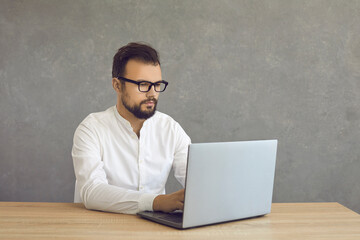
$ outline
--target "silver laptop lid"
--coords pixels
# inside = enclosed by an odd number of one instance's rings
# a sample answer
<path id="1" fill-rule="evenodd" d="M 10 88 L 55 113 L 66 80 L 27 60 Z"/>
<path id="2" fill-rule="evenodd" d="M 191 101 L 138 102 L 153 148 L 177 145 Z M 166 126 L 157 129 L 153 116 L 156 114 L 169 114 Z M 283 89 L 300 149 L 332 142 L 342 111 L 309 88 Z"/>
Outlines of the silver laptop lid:
<path id="1" fill-rule="evenodd" d="M 275 168 L 277 144 L 277 140 L 264 140 L 260 141 L 251 141 L 191 144 L 189 148 L 185 196 L 183 223 L 184 228 L 240 219 L 262 215 L 270 213 L 271 208 Z"/>

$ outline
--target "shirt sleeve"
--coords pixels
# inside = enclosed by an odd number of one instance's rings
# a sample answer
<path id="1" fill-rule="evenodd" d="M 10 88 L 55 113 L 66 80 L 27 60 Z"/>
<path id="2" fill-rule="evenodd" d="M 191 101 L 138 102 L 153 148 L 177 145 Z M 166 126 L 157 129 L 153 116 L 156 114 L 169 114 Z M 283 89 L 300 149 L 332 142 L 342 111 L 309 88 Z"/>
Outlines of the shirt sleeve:
<path id="1" fill-rule="evenodd" d="M 81 200 L 87 209 L 97 210 L 120 213 L 133 214 L 144 210 L 152 211 L 153 201 L 157 194 L 139 192 L 122 188 L 109 184 L 107 178 L 103 162 L 101 158 L 101 151 L 102 151 L 99 138 L 95 130 L 91 129 L 91 126 L 81 123 L 75 132 L 73 142 L 72 155 L 76 180 L 76 187 L 78 190 Z"/>
<path id="2" fill-rule="evenodd" d="M 176 134 L 175 136 L 176 138 L 176 142 L 173 165 L 174 175 L 174 176 L 183 187 L 185 187 L 185 182 L 186 170 L 187 162 L 188 148 L 191 143 L 191 139 L 190 138 L 185 132 L 179 124 L 176 124 L 175 130 Z"/>

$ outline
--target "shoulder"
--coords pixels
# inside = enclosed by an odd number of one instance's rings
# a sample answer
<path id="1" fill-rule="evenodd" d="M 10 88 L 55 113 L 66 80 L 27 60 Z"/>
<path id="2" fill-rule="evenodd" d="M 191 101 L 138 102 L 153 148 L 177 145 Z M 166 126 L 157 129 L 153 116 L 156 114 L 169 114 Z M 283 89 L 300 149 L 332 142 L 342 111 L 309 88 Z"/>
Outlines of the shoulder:
<path id="1" fill-rule="evenodd" d="M 155 115 L 152 117 L 152 121 L 156 128 L 160 128 L 166 132 L 172 132 L 177 134 L 181 133 L 185 133 L 183 129 L 177 121 L 176 121 L 170 116 L 164 113 L 157 111 Z"/>
<path id="2" fill-rule="evenodd" d="M 155 115 L 153 116 L 152 120 L 155 127 L 154 129 L 159 133 L 161 133 L 165 136 L 169 138 L 174 140 L 176 142 L 177 146 L 187 146 L 191 143 L 191 139 L 177 121 L 176 122 L 173 118 L 166 114 L 157 111 Z"/>
<path id="3" fill-rule="evenodd" d="M 113 108 L 115 107 L 111 107 L 106 110 L 101 112 L 97 112 L 89 114 L 80 124 L 79 127 L 83 127 L 82 126 L 90 129 L 94 129 L 103 128 L 107 126 L 113 122 L 114 120 L 114 115 Z"/>
<path id="4" fill-rule="evenodd" d="M 171 127 L 180 126 L 178 122 L 177 122 L 170 116 L 164 113 L 157 111 L 156 111 L 155 115 L 151 119 L 154 124 L 163 126 L 167 126 Z"/>

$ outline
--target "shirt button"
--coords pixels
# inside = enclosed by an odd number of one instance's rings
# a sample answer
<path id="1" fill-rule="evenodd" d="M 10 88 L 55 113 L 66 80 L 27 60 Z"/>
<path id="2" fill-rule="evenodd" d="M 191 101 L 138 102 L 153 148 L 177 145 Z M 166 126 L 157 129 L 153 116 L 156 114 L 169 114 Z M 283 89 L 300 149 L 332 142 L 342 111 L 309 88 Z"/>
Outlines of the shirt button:
<path id="1" fill-rule="evenodd" d="M 143 160 L 140 160 L 139 163 L 142 164 L 143 162 Z"/>
<path id="2" fill-rule="evenodd" d="M 143 190 L 144 189 L 143 186 L 140 186 L 140 190 Z"/>

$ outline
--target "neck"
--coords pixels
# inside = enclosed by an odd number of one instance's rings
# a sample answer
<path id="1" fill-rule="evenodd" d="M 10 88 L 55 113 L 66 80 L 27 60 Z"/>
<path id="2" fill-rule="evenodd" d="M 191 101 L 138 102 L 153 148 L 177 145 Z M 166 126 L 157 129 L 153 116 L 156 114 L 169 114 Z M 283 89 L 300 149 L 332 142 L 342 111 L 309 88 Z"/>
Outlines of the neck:
<path id="1" fill-rule="evenodd" d="M 136 136 L 140 137 L 140 131 L 145 121 L 145 119 L 140 119 L 136 117 L 130 112 L 121 104 L 118 103 L 116 106 L 118 113 L 131 124 L 133 131 L 138 135 Z"/>

